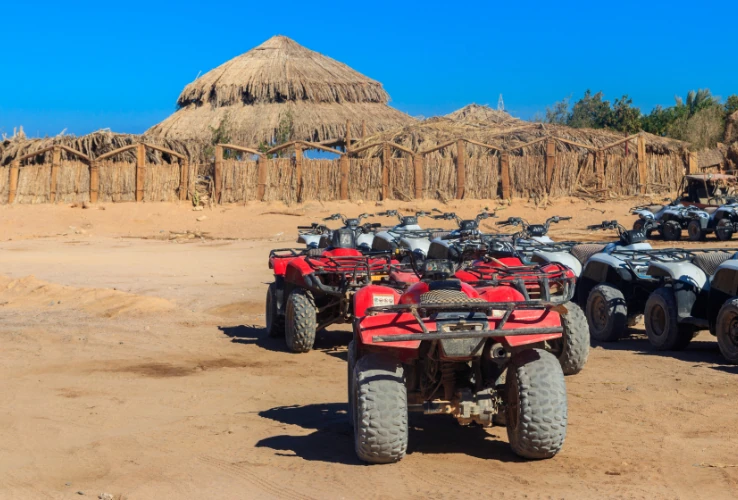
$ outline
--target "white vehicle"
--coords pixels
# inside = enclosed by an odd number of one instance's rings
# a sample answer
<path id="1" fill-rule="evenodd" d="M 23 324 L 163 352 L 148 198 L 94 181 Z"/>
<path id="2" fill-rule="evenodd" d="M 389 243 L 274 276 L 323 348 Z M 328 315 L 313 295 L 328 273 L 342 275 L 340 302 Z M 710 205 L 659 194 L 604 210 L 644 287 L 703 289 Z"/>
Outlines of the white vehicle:
<path id="1" fill-rule="evenodd" d="M 633 230 L 639 232 L 646 229 L 646 235 L 650 236 L 653 230 L 657 228 L 664 240 L 671 241 L 676 241 L 681 240 L 682 230 L 687 228 L 689 223 L 700 209 L 691 205 L 687 206 L 675 201 L 667 205 L 636 206 L 631 209 L 631 213 L 639 216 L 639 219 L 634 222 Z"/>
<path id="2" fill-rule="evenodd" d="M 738 201 L 731 199 L 728 203 L 724 204 L 719 207 L 707 207 L 703 209 L 697 209 L 691 212 L 692 220 L 690 220 L 687 226 L 688 237 L 692 241 L 700 241 L 705 239 L 708 234 L 714 232 L 718 240 L 722 241 L 726 241 L 730 240 L 738 229 Z"/>
<path id="3" fill-rule="evenodd" d="M 364 213 L 355 218 L 347 218 L 339 212 L 323 219 L 325 221 L 341 220 L 343 224 L 343 228 L 351 229 L 356 234 L 356 248 L 363 252 L 367 252 L 371 251 L 376 229 L 380 228 L 381 224 L 371 224 L 367 223 L 361 224 L 361 220 L 373 216 L 373 214 Z M 330 246 L 332 231 L 324 225 L 314 223 L 310 226 L 304 226 L 298 227 L 298 238 L 297 242 L 305 244 L 310 249 L 326 248 Z"/>
<path id="4" fill-rule="evenodd" d="M 422 211 L 410 216 L 403 215 L 396 210 L 389 210 L 375 214 L 381 216 L 398 217 L 399 224 L 387 229 L 377 232 L 373 240 L 372 251 L 392 251 L 403 250 L 411 252 L 415 261 L 423 261 L 427 256 L 432 239 L 449 232 L 440 228 L 422 229 L 418 222 L 421 217 L 431 217 L 428 213 Z"/>

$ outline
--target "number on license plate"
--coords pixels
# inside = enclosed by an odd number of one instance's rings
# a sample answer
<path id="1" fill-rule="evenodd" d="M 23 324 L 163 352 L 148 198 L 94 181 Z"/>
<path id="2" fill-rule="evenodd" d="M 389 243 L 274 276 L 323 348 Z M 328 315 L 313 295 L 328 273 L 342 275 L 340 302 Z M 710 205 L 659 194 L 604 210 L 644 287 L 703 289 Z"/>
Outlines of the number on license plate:
<path id="1" fill-rule="evenodd" d="M 373 306 L 375 307 L 390 306 L 394 305 L 394 295 L 373 295 Z"/>

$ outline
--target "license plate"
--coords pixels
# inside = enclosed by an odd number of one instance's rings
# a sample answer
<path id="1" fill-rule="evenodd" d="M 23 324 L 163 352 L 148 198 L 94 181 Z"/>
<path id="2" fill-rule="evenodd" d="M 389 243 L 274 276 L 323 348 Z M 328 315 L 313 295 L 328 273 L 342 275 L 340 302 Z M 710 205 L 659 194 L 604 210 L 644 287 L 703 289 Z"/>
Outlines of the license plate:
<path id="1" fill-rule="evenodd" d="M 373 295 L 373 307 L 391 306 L 395 304 L 393 295 Z"/>

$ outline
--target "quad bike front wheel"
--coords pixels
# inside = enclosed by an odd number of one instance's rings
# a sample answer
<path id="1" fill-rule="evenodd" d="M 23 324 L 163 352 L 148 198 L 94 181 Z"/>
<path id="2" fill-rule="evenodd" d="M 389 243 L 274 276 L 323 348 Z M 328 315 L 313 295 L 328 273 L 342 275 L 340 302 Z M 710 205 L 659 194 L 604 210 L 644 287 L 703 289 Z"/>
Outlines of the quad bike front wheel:
<path id="1" fill-rule="evenodd" d="M 293 352 L 298 353 L 302 353 L 310 351 L 313 347 L 315 341 L 317 325 L 316 314 L 316 310 L 312 295 L 308 290 L 296 289 L 290 295 L 287 301 L 286 308 L 286 319 L 285 338 L 288 349 Z"/>
<path id="2" fill-rule="evenodd" d="M 644 231 L 644 228 L 646 224 L 646 222 L 643 218 L 639 218 L 634 222 L 633 226 L 633 230 L 637 232 L 639 232 Z M 650 238 L 652 233 L 652 229 L 648 229 L 644 232 L 648 238 Z"/>
<path id="3" fill-rule="evenodd" d="M 355 423 L 354 418 L 355 414 L 354 409 L 355 404 L 354 397 L 354 386 L 353 382 L 356 356 L 355 351 L 355 341 L 352 340 L 349 344 L 347 354 L 348 368 L 347 372 L 348 374 L 347 378 L 348 400 L 348 415 L 350 426 L 355 429 Z"/>
<path id="4" fill-rule="evenodd" d="M 661 230 L 661 233 L 664 240 L 669 241 L 678 241 L 681 239 L 682 229 L 681 225 L 676 221 L 671 220 L 663 223 Z"/>
<path id="5" fill-rule="evenodd" d="M 594 287 L 590 292 L 587 301 L 585 311 L 591 337 L 597 341 L 606 342 L 616 341 L 625 334 L 627 323 L 627 304 L 621 290 L 608 283 L 604 283 Z"/>
<path id="6" fill-rule="evenodd" d="M 408 442 L 408 423 L 407 394 L 403 365 L 394 359 L 378 354 L 370 354 L 356 361 L 352 383 L 355 450 L 359 459 L 369 463 L 380 464 L 397 462 L 405 456 Z"/>
<path id="7" fill-rule="evenodd" d="M 509 441 L 514 453 L 526 459 L 542 459 L 554 457 L 562 448 L 566 435 L 568 415 L 567 395 L 563 372 L 557 358 L 550 353 L 539 349 L 527 349 L 513 356 L 508 371 L 506 382 L 506 424 Z"/>
<path id="8" fill-rule="evenodd" d="M 721 308 L 718 314 L 717 321 L 716 332 L 719 348 L 721 353 L 728 362 L 732 364 L 738 364 L 738 298 L 733 298 L 725 303 Z"/>
<path id="9" fill-rule="evenodd" d="M 701 224 L 699 220 L 693 220 L 688 223 L 687 229 L 688 237 L 690 241 L 703 241 L 706 237 L 706 233 L 703 229 Z"/>
<path id="10" fill-rule="evenodd" d="M 685 349 L 694 336 L 694 331 L 691 326 L 679 324 L 677 314 L 677 303 L 672 288 L 661 287 L 650 294 L 645 306 L 644 319 L 646 331 L 650 344 L 658 350 L 674 351 Z"/>
<path id="11" fill-rule="evenodd" d="M 715 231 L 717 239 L 721 241 L 728 241 L 732 239 L 734 231 L 733 226 L 729 219 L 725 218 L 720 220 L 717 225 Z"/>
<path id="12" fill-rule="evenodd" d="M 587 320 L 584 313 L 580 307 L 571 301 L 562 306 L 567 311 L 560 313 L 564 331 L 561 338 L 552 341 L 548 341 L 549 351 L 557 357 L 563 371 L 564 375 L 573 375 L 578 373 L 584 368 L 589 354 L 590 344 L 590 334 Z"/>
<path id="13" fill-rule="evenodd" d="M 265 313 L 266 319 L 266 328 L 267 332 L 270 337 L 281 337 L 285 335 L 285 320 L 284 315 L 280 314 L 279 307 L 279 303 L 281 298 L 282 290 L 278 287 L 277 283 L 271 283 L 268 288 L 266 298 L 266 309 Z"/>

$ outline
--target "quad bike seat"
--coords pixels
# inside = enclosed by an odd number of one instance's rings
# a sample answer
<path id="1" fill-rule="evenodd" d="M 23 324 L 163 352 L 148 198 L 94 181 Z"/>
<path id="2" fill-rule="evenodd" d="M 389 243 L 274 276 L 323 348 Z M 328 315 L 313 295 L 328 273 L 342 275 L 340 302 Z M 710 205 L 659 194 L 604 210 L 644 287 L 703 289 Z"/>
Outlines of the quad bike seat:
<path id="1" fill-rule="evenodd" d="M 654 214 L 658 213 L 663 207 L 663 205 L 648 205 L 650 206 L 641 207 L 644 209 Z"/>
<path id="2" fill-rule="evenodd" d="M 583 266 L 591 256 L 604 250 L 606 246 L 605 244 L 581 244 L 573 246 L 571 250 L 571 253 Z"/>
<path id="3" fill-rule="evenodd" d="M 711 276 L 715 274 L 719 265 L 728 260 L 733 256 L 733 253 L 727 251 L 723 252 L 711 252 L 698 254 L 693 258 L 692 263 L 708 275 Z"/>

